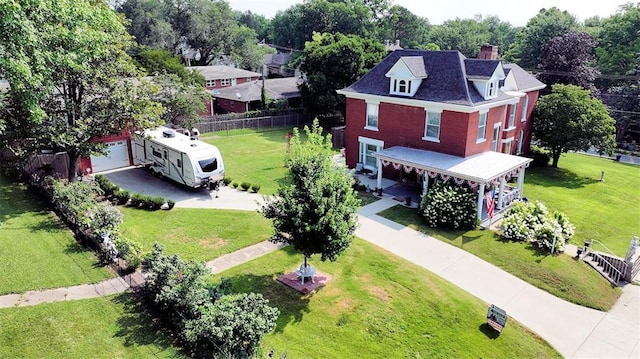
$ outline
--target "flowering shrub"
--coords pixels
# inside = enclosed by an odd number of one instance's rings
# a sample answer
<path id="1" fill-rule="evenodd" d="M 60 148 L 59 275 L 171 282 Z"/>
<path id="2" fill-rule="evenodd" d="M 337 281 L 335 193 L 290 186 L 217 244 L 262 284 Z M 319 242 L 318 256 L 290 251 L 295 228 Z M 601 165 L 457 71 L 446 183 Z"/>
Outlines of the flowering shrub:
<path id="1" fill-rule="evenodd" d="M 475 207 L 475 195 L 465 188 L 458 186 L 454 186 L 447 182 L 439 182 L 433 186 L 422 200 L 420 207 L 420 212 L 425 218 L 429 226 L 434 227 L 446 227 L 456 229 L 473 229 L 477 226 Z"/>
<path id="2" fill-rule="evenodd" d="M 550 213 L 543 203 L 536 201 L 535 203 L 525 202 L 516 202 L 506 211 L 501 224 L 502 237 L 510 240 L 534 242 L 541 248 L 551 250 L 555 242 L 555 247 L 554 251 L 562 251 L 566 243 L 574 234 L 575 228 L 564 214 L 556 211 Z"/>
<path id="3" fill-rule="evenodd" d="M 102 202 L 104 203 L 99 203 L 89 209 L 85 214 L 85 222 L 88 228 L 99 234 L 109 231 L 110 232 L 116 229 L 123 221 L 123 216 L 119 210 L 108 202 Z"/>

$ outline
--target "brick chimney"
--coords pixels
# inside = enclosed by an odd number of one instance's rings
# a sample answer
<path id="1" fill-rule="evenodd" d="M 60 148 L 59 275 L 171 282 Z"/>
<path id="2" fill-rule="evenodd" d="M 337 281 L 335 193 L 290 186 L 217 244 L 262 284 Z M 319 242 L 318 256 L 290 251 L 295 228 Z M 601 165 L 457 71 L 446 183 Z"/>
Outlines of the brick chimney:
<path id="1" fill-rule="evenodd" d="M 498 47 L 493 45 L 487 45 L 482 45 L 478 57 L 480 59 L 498 60 Z"/>

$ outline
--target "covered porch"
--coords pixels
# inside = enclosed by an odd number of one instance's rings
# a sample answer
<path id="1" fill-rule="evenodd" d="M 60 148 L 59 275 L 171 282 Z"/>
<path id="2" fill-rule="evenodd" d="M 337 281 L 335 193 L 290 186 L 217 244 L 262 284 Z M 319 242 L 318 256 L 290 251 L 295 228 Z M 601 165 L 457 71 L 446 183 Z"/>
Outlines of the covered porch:
<path id="1" fill-rule="evenodd" d="M 525 171 L 532 159 L 491 151 L 467 157 L 461 157 L 435 152 L 398 146 L 396 146 L 373 153 L 377 160 L 377 168 L 376 187 L 383 188 L 383 176 L 384 168 L 391 166 L 394 170 L 406 173 L 415 172 L 422 182 L 422 195 L 427 193 L 429 186 L 429 179 L 446 181 L 451 180 L 458 185 L 466 184 L 477 193 L 477 203 L 476 207 L 477 217 L 481 222 L 486 216 L 485 194 L 493 191 L 496 211 L 506 208 L 514 201 L 522 198 Z M 515 185 L 507 184 L 511 178 L 517 179 Z"/>

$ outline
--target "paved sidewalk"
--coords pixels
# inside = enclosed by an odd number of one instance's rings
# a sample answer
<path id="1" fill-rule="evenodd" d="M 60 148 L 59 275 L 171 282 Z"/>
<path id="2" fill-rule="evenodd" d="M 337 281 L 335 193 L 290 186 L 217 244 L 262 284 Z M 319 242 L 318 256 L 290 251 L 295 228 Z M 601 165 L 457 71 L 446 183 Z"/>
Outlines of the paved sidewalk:
<path id="1" fill-rule="evenodd" d="M 0 296 L 0 308 L 19 307 L 70 300 L 88 299 L 120 293 L 143 284 L 145 279 L 142 273 L 138 271 L 123 277 L 118 277 L 95 284 L 85 284 L 76 286 L 35 291 L 31 291 L 21 294 L 11 294 Z M 285 244 L 275 244 L 269 241 L 265 241 L 222 256 L 206 263 L 207 266 L 213 274 L 219 273 L 232 267 L 242 264 L 259 257 L 285 247 Z"/>
<path id="2" fill-rule="evenodd" d="M 0 308 L 19 307 L 30 306 L 45 303 L 72 300 L 95 298 L 124 292 L 131 288 L 139 286 L 145 281 L 140 271 L 124 276 L 115 278 L 94 284 L 86 284 L 69 287 L 26 292 L 22 294 L 11 294 L 0 296 Z"/>
<path id="3" fill-rule="evenodd" d="M 523 281 L 487 262 L 465 251 L 376 215 L 379 211 L 393 206 L 398 203 L 386 196 L 381 200 L 364 207 L 359 212 L 360 225 L 355 234 L 364 239 L 429 270 L 489 304 L 494 304 L 505 309 L 509 316 L 531 329 L 547 341 L 565 357 L 574 358 L 596 357 L 605 358 L 640 358 L 640 314 L 631 315 L 638 307 L 638 286 L 630 286 L 616 306 L 608 313 L 579 306 L 560 299 Z"/>

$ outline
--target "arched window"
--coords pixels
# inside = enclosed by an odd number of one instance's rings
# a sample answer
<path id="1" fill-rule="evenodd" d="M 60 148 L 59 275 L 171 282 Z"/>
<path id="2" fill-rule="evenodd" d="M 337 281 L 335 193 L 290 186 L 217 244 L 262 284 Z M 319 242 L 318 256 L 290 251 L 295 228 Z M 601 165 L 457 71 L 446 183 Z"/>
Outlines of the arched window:
<path id="1" fill-rule="evenodd" d="M 399 85 L 399 87 L 398 92 L 405 93 L 407 92 L 407 88 L 406 81 L 404 80 L 400 80 Z"/>

